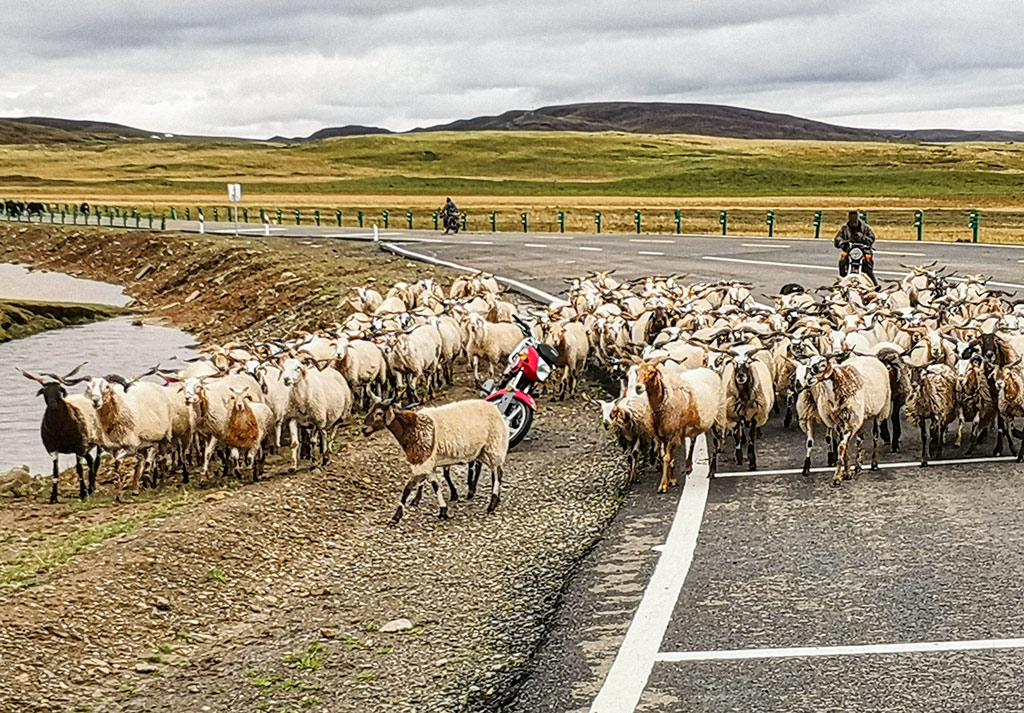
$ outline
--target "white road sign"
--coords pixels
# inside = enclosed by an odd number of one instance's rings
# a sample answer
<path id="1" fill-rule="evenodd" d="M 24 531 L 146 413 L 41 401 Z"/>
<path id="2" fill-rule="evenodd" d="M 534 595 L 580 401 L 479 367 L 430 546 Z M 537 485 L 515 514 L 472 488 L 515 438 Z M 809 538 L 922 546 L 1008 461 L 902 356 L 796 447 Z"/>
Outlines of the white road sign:
<path id="1" fill-rule="evenodd" d="M 236 203 L 241 201 L 242 190 L 241 189 L 241 184 L 237 183 L 227 184 L 229 200 Z"/>

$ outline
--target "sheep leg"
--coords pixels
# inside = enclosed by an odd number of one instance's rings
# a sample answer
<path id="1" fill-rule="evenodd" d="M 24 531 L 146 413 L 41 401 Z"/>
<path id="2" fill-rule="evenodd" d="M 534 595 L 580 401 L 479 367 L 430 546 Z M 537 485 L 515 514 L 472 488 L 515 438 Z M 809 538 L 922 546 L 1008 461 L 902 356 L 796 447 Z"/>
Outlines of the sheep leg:
<path id="1" fill-rule="evenodd" d="M 784 428 L 789 428 L 792 422 L 793 409 L 792 408 L 792 396 L 786 398 L 786 409 L 783 422 Z"/>
<path id="2" fill-rule="evenodd" d="M 895 403 L 891 417 L 892 425 L 892 439 L 891 452 L 895 453 L 900 452 L 900 440 L 902 433 L 902 425 L 900 415 L 901 405 Z"/>
<path id="3" fill-rule="evenodd" d="M 879 470 L 878 455 L 878 437 L 880 429 L 878 419 L 872 421 L 872 451 L 871 470 L 874 471 Z M 882 419 L 882 425 L 884 426 L 886 420 Z"/>
<path id="4" fill-rule="evenodd" d="M 719 434 L 713 429 L 707 432 L 706 436 L 709 454 L 709 468 L 708 479 L 714 478 L 717 473 L 718 455 L 718 443 L 720 439 Z"/>
<path id="5" fill-rule="evenodd" d="M 418 474 L 411 477 L 407 482 L 403 490 L 400 503 L 389 524 L 393 526 L 397 525 L 403 517 L 407 501 L 413 489 L 421 486 L 426 477 L 426 474 Z"/>
<path id="6" fill-rule="evenodd" d="M 810 476 L 811 457 L 814 440 L 814 425 L 812 421 L 801 421 L 801 427 L 807 436 L 806 443 L 805 459 L 801 473 L 802 476 L 806 477 Z"/>
<path id="7" fill-rule="evenodd" d="M 996 424 L 996 443 L 994 448 L 993 455 L 997 457 L 1002 455 L 1003 449 L 1003 439 L 1006 429 L 1002 416 L 998 414 Z"/>
<path id="8" fill-rule="evenodd" d="M 447 504 L 444 499 L 443 493 L 436 478 L 436 474 L 432 473 L 430 479 L 430 484 L 433 489 L 438 502 L 439 508 L 438 518 L 442 520 L 446 520 L 450 519 Z"/>
<path id="9" fill-rule="evenodd" d="M 479 357 L 475 355 L 472 358 L 472 362 L 474 378 L 474 383 L 480 383 L 479 372 Z"/>
<path id="10" fill-rule="evenodd" d="M 203 459 L 202 472 L 204 479 L 207 477 L 212 456 L 217 444 L 217 439 L 211 436 L 206 444 L 203 455 Z"/>
<path id="11" fill-rule="evenodd" d="M 837 434 L 830 428 L 826 433 L 827 457 L 827 466 L 832 467 L 836 465 L 837 461 L 837 449 L 838 441 Z"/>
<path id="12" fill-rule="evenodd" d="M 1016 461 L 1017 463 L 1021 463 L 1024 459 L 1024 437 L 1022 437 L 1019 444 L 1018 449 Z"/>
<path id="13" fill-rule="evenodd" d="M 888 420 L 882 419 L 880 426 L 880 430 L 881 436 L 883 443 L 887 444 L 891 444 L 891 438 Z"/>
<path id="14" fill-rule="evenodd" d="M 88 493 L 92 495 L 95 491 L 96 478 L 100 459 L 99 447 L 97 447 L 95 454 L 91 454 L 87 451 L 85 455 L 89 470 L 89 474 Z"/>
<path id="15" fill-rule="evenodd" d="M 697 437 L 689 438 L 690 442 L 689 447 L 686 451 L 686 457 L 684 471 L 684 475 L 689 475 L 693 469 L 693 456 Z"/>
<path id="16" fill-rule="evenodd" d="M 76 455 L 76 471 L 79 483 L 79 496 L 81 500 L 85 499 L 87 495 L 83 467 L 84 455 Z"/>
<path id="17" fill-rule="evenodd" d="M 416 493 L 412 500 L 408 502 L 409 507 L 414 507 L 418 505 L 421 499 L 423 490 L 423 485 L 422 483 L 416 488 Z"/>
<path id="18" fill-rule="evenodd" d="M 290 469 L 291 472 L 295 472 L 298 467 L 299 450 L 300 446 L 298 431 L 298 424 L 296 419 L 289 420 L 289 430 L 291 443 L 292 459 L 292 463 Z"/>
<path id="19" fill-rule="evenodd" d="M 928 450 L 929 443 L 928 422 L 927 418 L 923 418 L 920 424 L 921 448 L 921 459 L 920 466 L 925 468 L 928 464 L 929 453 Z"/>
<path id="20" fill-rule="evenodd" d="M 491 497 L 488 505 L 487 512 L 492 513 L 498 506 L 500 502 L 500 493 L 503 470 L 503 466 L 493 464 L 489 464 L 489 469 L 491 473 L 492 486 L 491 491 Z"/>
<path id="21" fill-rule="evenodd" d="M 966 454 L 969 455 L 973 454 L 978 442 L 980 411 L 972 421 L 969 433 Z"/>
<path id="22" fill-rule="evenodd" d="M 329 456 L 326 432 L 325 428 L 319 427 L 317 429 L 319 441 L 319 445 L 321 452 L 321 464 L 325 466 L 329 463 Z"/>
<path id="23" fill-rule="evenodd" d="M 459 496 L 450 476 L 451 467 L 443 467 L 443 476 L 449 489 L 449 500 L 452 502 L 456 502 L 459 500 Z"/>
<path id="24" fill-rule="evenodd" d="M 863 423 L 862 427 L 856 431 L 856 446 L 857 450 L 854 467 L 855 468 L 854 473 L 859 475 L 862 471 L 862 465 L 863 429 Z M 848 469 L 847 468 L 845 476 L 848 480 L 851 477 Z"/>
<path id="25" fill-rule="evenodd" d="M 736 463 L 742 465 L 743 461 L 744 432 L 742 422 L 741 422 L 734 428 L 735 444 L 735 459 Z"/>
<path id="26" fill-rule="evenodd" d="M 59 469 L 58 464 L 59 454 L 55 452 L 48 453 L 52 460 L 52 488 L 49 503 L 53 504 L 57 503 L 58 497 L 58 491 Z"/>
<path id="27" fill-rule="evenodd" d="M 962 447 L 962 440 L 965 420 L 962 413 L 959 415 L 957 420 L 958 424 L 957 433 L 955 441 L 955 446 L 958 448 Z"/>
<path id="28" fill-rule="evenodd" d="M 673 466 L 673 462 L 672 458 L 673 454 L 671 446 L 667 443 L 662 445 L 661 451 L 662 463 L 662 477 L 657 490 L 658 493 L 664 493 L 668 491 L 669 485 L 669 475 Z"/>
<path id="29" fill-rule="evenodd" d="M 835 488 L 839 486 L 844 478 L 844 471 L 848 469 L 849 465 L 848 458 L 848 451 L 849 439 L 852 433 L 848 430 L 840 435 L 842 436 L 838 440 L 835 469 L 832 484 Z"/>
<path id="30" fill-rule="evenodd" d="M 468 490 L 467 499 L 473 499 L 482 470 L 482 462 L 478 461 L 474 463 L 470 463 L 468 467 L 467 484 Z"/>
<path id="31" fill-rule="evenodd" d="M 751 420 L 748 426 L 748 433 L 747 456 L 750 471 L 757 471 L 756 448 L 755 442 L 756 442 L 758 428 L 756 426 L 753 420 Z"/>

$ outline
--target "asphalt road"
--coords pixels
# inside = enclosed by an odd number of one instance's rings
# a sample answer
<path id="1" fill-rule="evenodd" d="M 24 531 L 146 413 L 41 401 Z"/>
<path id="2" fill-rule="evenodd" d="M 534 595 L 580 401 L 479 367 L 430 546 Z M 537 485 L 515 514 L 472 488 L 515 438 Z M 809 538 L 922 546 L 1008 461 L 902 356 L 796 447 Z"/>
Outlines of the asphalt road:
<path id="1" fill-rule="evenodd" d="M 828 473 L 816 472 L 806 479 L 787 470 L 800 467 L 804 447 L 797 427 L 783 429 L 778 416 L 767 426 L 759 449 L 760 473 L 748 474 L 726 454 L 721 475 L 710 482 L 698 471 L 671 494 L 657 496 L 655 472 L 627 490 L 623 508 L 569 585 L 548 641 L 532 662 L 532 671 L 508 712 L 589 711 L 608 713 L 690 711 L 1024 711 L 1024 467 L 1012 462 L 933 463 L 927 470 L 916 466 L 917 434 L 905 428 L 903 454 L 882 453 L 883 470 L 861 474 L 835 489 Z M 490 271 L 559 294 L 566 279 L 594 270 L 614 270 L 623 278 L 680 272 L 693 280 L 743 279 L 769 294 L 788 281 L 814 286 L 833 280 L 836 255 L 830 240 L 706 236 L 490 234 L 448 236 L 416 231 L 382 231 L 379 238 L 435 259 Z M 962 274 L 983 273 L 1008 290 L 1024 288 L 1020 247 L 880 241 L 878 248 L 879 276 L 885 280 L 903 274 L 897 263 L 939 261 Z M 272 235 L 308 238 L 373 239 L 370 231 L 272 226 Z M 206 225 L 207 232 L 233 231 L 229 225 Z M 962 457 L 950 446 L 944 458 Z M 820 446 L 814 464 L 824 467 Z M 991 442 L 978 451 L 987 457 Z"/>

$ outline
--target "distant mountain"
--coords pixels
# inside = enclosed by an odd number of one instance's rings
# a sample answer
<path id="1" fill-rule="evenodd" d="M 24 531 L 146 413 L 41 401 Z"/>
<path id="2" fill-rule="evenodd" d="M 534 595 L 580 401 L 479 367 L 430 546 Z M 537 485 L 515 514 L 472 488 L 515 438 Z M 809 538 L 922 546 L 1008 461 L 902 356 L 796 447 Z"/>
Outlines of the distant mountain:
<path id="1" fill-rule="evenodd" d="M 113 123 L 43 117 L 25 117 L 23 118 L 0 118 L 0 143 L 8 144 L 69 142 L 123 138 L 148 138 L 153 132 Z"/>
<path id="2" fill-rule="evenodd" d="M 268 140 L 272 142 L 305 143 L 330 138 L 363 135 L 371 135 L 390 134 L 395 133 L 387 129 L 378 127 L 370 127 L 359 125 L 344 125 L 346 126 L 322 128 L 306 137 L 289 137 L 276 136 Z"/>
<path id="3" fill-rule="evenodd" d="M 565 131 L 614 131 L 630 133 L 685 134 L 751 139 L 806 139 L 824 141 L 1024 141 L 1024 131 L 896 130 L 863 129 L 836 125 L 789 115 L 715 104 L 635 102 L 601 102 L 552 106 L 531 110 L 512 110 L 496 116 L 484 116 L 413 130 L 419 132 L 484 130 Z"/>

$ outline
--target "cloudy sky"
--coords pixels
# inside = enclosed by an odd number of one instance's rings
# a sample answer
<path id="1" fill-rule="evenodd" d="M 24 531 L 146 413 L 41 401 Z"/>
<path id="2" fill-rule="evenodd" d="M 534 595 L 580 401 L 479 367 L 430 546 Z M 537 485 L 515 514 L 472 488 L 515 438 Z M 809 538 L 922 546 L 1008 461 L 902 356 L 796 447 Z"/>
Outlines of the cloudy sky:
<path id="1" fill-rule="evenodd" d="M 114 121 L 157 131 L 247 136 L 304 135 L 322 127 L 358 123 L 401 130 L 510 109 L 597 100 L 674 101 L 726 103 L 850 125 L 883 128 L 998 128 L 1024 130 L 1024 14 L 1020 0 L 583 0 L 573 3 L 538 0 L 435 0 L 319 0 L 90 0 L 86 2 L 9 0 L 2 3 L 4 40 L 0 43 L 0 116 L 53 116 Z"/>

